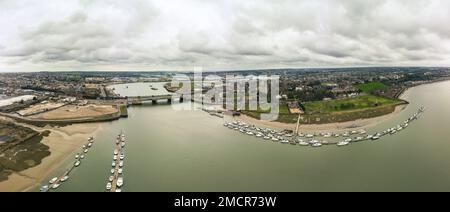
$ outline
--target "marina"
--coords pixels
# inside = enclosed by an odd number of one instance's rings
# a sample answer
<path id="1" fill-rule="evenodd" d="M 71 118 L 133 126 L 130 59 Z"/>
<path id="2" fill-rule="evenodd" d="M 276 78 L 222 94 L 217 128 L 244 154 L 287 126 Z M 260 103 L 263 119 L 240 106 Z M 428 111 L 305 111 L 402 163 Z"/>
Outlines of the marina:
<path id="1" fill-rule="evenodd" d="M 49 184 L 41 186 L 39 190 L 39 191 L 43 192 L 47 192 L 51 191 L 51 189 L 55 190 L 59 188 L 60 187 L 62 183 L 66 182 L 69 178 L 70 175 L 73 170 L 81 165 L 81 160 L 85 158 L 85 154 L 88 152 L 87 150 L 92 147 L 93 143 L 94 143 L 94 139 L 93 137 L 89 137 L 88 139 L 88 143 L 82 146 L 82 153 L 78 153 L 74 156 L 76 160 L 70 168 L 66 170 L 63 174 L 58 177 L 55 177 L 48 181 Z"/>
<path id="2" fill-rule="evenodd" d="M 113 151 L 112 169 L 110 171 L 111 175 L 109 177 L 107 181 L 106 187 L 106 191 L 113 192 L 120 192 L 122 191 L 122 187 L 124 183 L 123 173 L 123 169 L 125 156 L 124 150 L 126 143 L 125 135 L 122 131 L 117 137 L 115 143 L 115 148 Z"/>
<path id="3" fill-rule="evenodd" d="M 281 144 L 286 144 L 316 147 L 321 147 L 324 145 L 335 145 L 340 147 L 347 146 L 352 143 L 367 141 L 375 141 L 387 135 L 393 135 L 408 127 L 410 123 L 411 123 L 419 118 L 426 109 L 422 106 L 415 113 L 402 123 L 394 127 L 389 128 L 381 132 L 377 132 L 370 134 L 365 130 L 355 130 L 344 132 L 342 136 L 338 133 L 329 132 L 327 133 L 323 133 L 305 134 L 300 132 L 295 135 L 294 136 L 290 130 L 276 130 L 267 128 L 263 128 L 240 121 L 225 121 L 223 124 L 224 127 L 241 132 L 243 134 L 250 136 L 254 136 L 257 138 L 261 138 L 264 140 L 271 140 L 274 142 L 280 141 Z M 338 138 L 342 137 L 342 141 L 330 140 L 316 140 L 319 138 L 325 138 L 329 139 L 334 138 L 338 139 Z M 305 141 L 300 138 L 304 138 L 310 141 Z"/>

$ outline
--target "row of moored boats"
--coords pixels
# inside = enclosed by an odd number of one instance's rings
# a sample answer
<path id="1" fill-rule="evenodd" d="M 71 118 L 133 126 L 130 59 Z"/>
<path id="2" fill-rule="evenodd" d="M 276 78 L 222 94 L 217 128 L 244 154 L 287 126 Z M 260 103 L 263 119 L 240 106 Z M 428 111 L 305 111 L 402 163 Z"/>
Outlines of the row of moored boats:
<path id="1" fill-rule="evenodd" d="M 81 153 L 77 153 L 75 156 L 75 160 L 76 160 L 71 168 L 65 172 L 62 176 L 58 177 L 55 177 L 49 180 L 49 185 L 45 185 L 40 188 L 41 193 L 42 192 L 46 192 L 50 190 L 51 189 L 55 189 L 59 188 L 62 183 L 66 182 L 69 178 L 69 174 L 74 168 L 79 166 L 80 165 L 82 160 L 85 159 L 87 153 L 92 146 L 94 142 L 94 138 L 90 137 L 89 139 L 88 137 L 88 143 L 82 146 Z"/>
<path id="2" fill-rule="evenodd" d="M 116 147 L 113 152 L 113 159 L 111 165 L 112 167 L 110 171 L 111 174 L 108 179 L 106 186 L 107 191 L 114 192 L 119 192 L 123 191 L 121 189 L 124 183 L 123 174 L 123 170 L 125 155 L 124 151 L 125 143 L 125 135 L 122 133 L 117 136 L 116 141 Z"/>
<path id="3" fill-rule="evenodd" d="M 320 147 L 324 145 L 329 145 L 346 146 L 354 142 L 358 142 L 370 140 L 377 140 L 386 135 L 392 135 L 408 127 L 411 122 L 419 118 L 419 117 L 424 111 L 424 107 L 420 107 L 416 113 L 415 113 L 402 123 L 396 126 L 370 135 L 366 130 L 357 130 L 340 133 L 298 133 L 296 136 L 292 131 L 286 130 L 280 131 L 267 128 L 262 128 L 239 121 L 225 121 L 223 125 L 229 128 L 240 132 L 249 136 L 254 136 L 263 140 L 277 142 L 284 144 L 287 144 L 305 146 Z M 320 140 L 317 138 L 324 138 L 337 139 L 342 138 L 342 141 L 334 141 Z"/>

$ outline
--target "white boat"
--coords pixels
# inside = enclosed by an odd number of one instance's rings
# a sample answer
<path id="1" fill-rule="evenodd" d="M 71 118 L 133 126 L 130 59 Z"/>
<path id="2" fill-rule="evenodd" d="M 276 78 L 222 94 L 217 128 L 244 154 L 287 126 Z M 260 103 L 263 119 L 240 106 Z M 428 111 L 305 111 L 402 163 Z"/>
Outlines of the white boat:
<path id="1" fill-rule="evenodd" d="M 266 136 L 262 139 L 269 140 L 271 138 L 268 136 Z"/>
<path id="2" fill-rule="evenodd" d="M 303 137 L 306 136 L 302 133 L 299 133 L 298 135 L 299 137 Z"/>
<path id="3" fill-rule="evenodd" d="M 350 143 L 345 141 L 341 141 L 337 143 L 337 146 L 345 146 L 349 144 Z"/>
<path id="4" fill-rule="evenodd" d="M 123 167 L 124 164 L 123 161 L 120 161 L 119 163 L 119 167 Z"/>
<path id="5" fill-rule="evenodd" d="M 79 158 L 79 154 L 78 153 L 75 155 L 75 159 L 78 159 Z"/>
<path id="6" fill-rule="evenodd" d="M 245 134 L 250 135 L 254 135 L 254 133 L 250 131 L 249 131 Z"/>
<path id="7" fill-rule="evenodd" d="M 285 137 L 293 137 L 293 135 L 291 134 L 286 134 Z"/>
<path id="8" fill-rule="evenodd" d="M 321 143 L 317 140 L 313 140 L 309 141 L 310 145 L 311 144 Z"/>
<path id="9" fill-rule="evenodd" d="M 88 143 L 88 144 L 89 149 L 92 145 L 92 143 Z"/>
<path id="10" fill-rule="evenodd" d="M 116 148 L 114 151 L 114 155 L 117 155 L 119 152 Z"/>
<path id="11" fill-rule="evenodd" d="M 43 185 L 45 186 L 40 187 L 40 192 L 47 192 L 49 190 L 49 186 L 47 185 Z"/>
<path id="12" fill-rule="evenodd" d="M 83 153 L 80 157 L 80 159 L 84 159 L 85 157 L 85 155 Z"/>
<path id="13" fill-rule="evenodd" d="M 114 155 L 113 158 L 114 161 L 117 160 L 117 155 Z"/>
<path id="14" fill-rule="evenodd" d="M 50 185 L 51 184 L 55 183 L 58 179 L 59 178 L 55 177 L 50 180 L 49 181 Z"/>
<path id="15" fill-rule="evenodd" d="M 301 146 L 308 146 L 309 144 L 309 143 L 302 141 L 300 141 L 299 144 Z"/>
<path id="16" fill-rule="evenodd" d="M 255 135 L 257 136 L 255 137 L 263 137 L 263 135 L 259 133 Z"/>
<path id="17" fill-rule="evenodd" d="M 327 133 L 322 137 L 326 138 L 330 138 L 332 135 L 331 133 Z"/>
<path id="18" fill-rule="evenodd" d="M 271 140 L 275 142 L 279 141 L 279 139 L 274 137 L 271 139 Z"/>
<path id="19" fill-rule="evenodd" d="M 61 185 L 58 183 L 56 183 L 52 185 L 52 189 L 56 189 Z"/>
<path id="20" fill-rule="evenodd" d="M 121 147 L 124 147 L 125 146 L 125 142 L 121 142 Z"/>
<path id="21" fill-rule="evenodd" d="M 372 137 L 372 140 L 378 140 L 380 137 L 377 135 L 376 135 Z"/>
<path id="22" fill-rule="evenodd" d="M 111 169 L 110 171 L 112 175 L 113 174 L 115 173 L 115 169 Z"/>
<path id="23" fill-rule="evenodd" d="M 86 145 L 83 145 L 82 148 L 85 149 L 86 147 Z"/>
<path id="24" fill-rule="evenodd" d="M 124 182 L 123 183 L 123 178 L 121 177 L 119 177 L 117 181 L 117 184 L 115 184 L 119 187 L 121 187 L 122 186 Z"/>
<path id="25" fill-rule="evenodd" d="M 106 189 L 109 190 L 112 188 L 112 185 L 109 181 L 106 186 Z"/>
<path id="26" fill-rule="evenodd" d="M 289 141 L 284 139 L 284 140 L 281 141 L 282 144 L 288 144 L 289 142 Z"/>
<path id="27" fill-rule="evenodd" d="M 112 165 L 113 168 L 114 166 L 115 168 L 116 164 L 113 160 Z"/>
<path id="28" fill-rule="evenodd" d="M 115 192 L 122 192 L 122 190 L 120 189 L 116 189 Z"/>
<path id="29" fill-rule="evenodd" d="M 69 176 L 68 175 L 64 175 L 66 176 L 62 177 L 60 181 L 63 182 L 67 181 L 69 178 Z"/>
<path id="30" fill-rule="evenodd" d="M 88 149 L 86 149 L 85 148 L 84 153 L 87 153 L 88 151 Z"/>
<path id="31" fill-rule="evenodd" d="M 74 165 L 76 166 L 74 167 L 78 167 L 79 166 L 81 162 L 79 161 L 80 160 L 76 161 Z"/>
<path id="32" fill-rule="evenodd" d="M 110 176 L 109 178 L 109 182 L 112 182 L 114 180 L 114 176 Z"/>
<path id="33" fill-rule="evenodd" d="M 125 157 L 124 153 L 121 153 L 120 158 L 120 160 L 123 160 Z"/>
<path id="34" fill-rule="evenodd" d="M 122 174 L 123 173 L 123 169 L 121 168 L 119 168 L 118 171 L 119 174 Z"/>
<path id="35" fill-rule="evenodd" d="M 315 136 L 311 134 L 307 134 L 306 137 L 307 138 L 313 138 Z"/>
<path id="36" fill-rule="evenodd" d="M 312 144 L 312 147 L 320 147 L 323 145 L 320 143 L 316 143 Z"/>

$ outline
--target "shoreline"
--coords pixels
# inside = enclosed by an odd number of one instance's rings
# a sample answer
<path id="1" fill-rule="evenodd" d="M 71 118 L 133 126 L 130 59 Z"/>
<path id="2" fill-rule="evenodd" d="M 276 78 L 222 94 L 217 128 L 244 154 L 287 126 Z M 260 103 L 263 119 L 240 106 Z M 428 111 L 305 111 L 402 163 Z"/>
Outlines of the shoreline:
<path id="1" fill-rule="evenodd" d="M 394 111 L 388 114 L 381 116 L 371 118 L 354 120 L 353 121 L 322 124 L 318 124 L 300 125 L 299 132 L 308 133 L 323 133 L 334 132 L 339 133 L 351 130 L 357 130 L 369 128 L 373 127 L 381 123 L 385 122 L 394 117 L 407 108 L 411 104 L 407 103 L 409 104 L 397 105 Z M 261 120 L 256 119 L 251 117 L 244 114 L 242 114 L 238 117 L 233 117 L 227 116 L 228 118 L 237 120 L 260 126 L 281 130 L 286 129 L 295 131 L 296 127 L 296 123 L 289 123 L 273 122 Z M 439 79 L 441 80 L 436 80 L 425 83 L 421 83 L 407 88 L 402 91 L 399 95 L 398 99 L 405 101 L 402 97 L 408 92 L 412 89 L 422 86 L 425 86 L 437 83 L 442 83 L 450 81 L 450 79 Z"/>
<path id="2" fill-rule="evenodd" d="M 339 132 L 343 132 L 351 130 L 356 130 L 368 128 L 372 127 L 381 123 L 389 120 L 397 115 L 405 109 L 409 105 L 397 105 L 394 112 L 381 116 L 372 118 L 364 119 L 360 119 L 352 121 L 322 124 L 310 124 L 306 125 L 302 124 L 299 127 L 299 132 L 308 133 L 318 133 Z M 234 119 L 248 123 L 275 129 L 283 130 L 286 129 L 295 131 L 296 127 L 296 123 L 289 123 L 273 122 L 255 119 L 242 113 L 239 117 L 235 117 Z"/>
<path id="3" fill-rule="evenodd" d="M 306 133 L 326 133 L 333 132 L 340 133 L 351 130 L 359 130 L 373 127 L 379 124 L 387 121 L 396 116 L 408 107 L 409 103 L 407 104 L 402 104 L 396 106 L 394 111 L 390 113 L 381 116 L 363 119 L 359 119 L 351 121 L 345 122 L 339 122 L 323 124 L 300 124 L 299 128 L 299 132 Z M 275 122 L 260 120 L 254 118 L 246 115 L 242 114 L 238 117 L 231 117 L 233 119 L 260 126 L 268 127 L 269 128 L 282 130 L 286 129 L 295 131 L 296 127 L 296 123 L 289 123 Z M 411 89 L 419 86 L 448 81 L 449 80 L 444 80 L 440 81 L 436 81 L 415 85 L 403 90 L 399 95 L 398 99 L 408 102 L 402 99 L 405 93 Z"/>
<path id="4" fill-rule="evenodd" d="M 98 131 L 100 131 L 102 127 L 99 123 L 87 123 L 83 124 L 78 124 L 62 127 L 37 127 L 32 125 L 22 124 L 22 126 L 28 127 L 38 132 L 42 132 L 48 129 L 51 133 L 42 139 L 41 143 L 49 147 L 50 155 L 44 158 L 40 164 L 34 167 L 18 172 L 14 172 L 10 175 L 9 175 L 7 180 L 0 182 L 0 191 L 22 192 L 27 191 L 31 191 L 38 186 L 44 179 L 48 178 L 53 171 L 58 168 L 77 150 L 84 144 L 86 143 L 88 137 L 96 135 Z"/>

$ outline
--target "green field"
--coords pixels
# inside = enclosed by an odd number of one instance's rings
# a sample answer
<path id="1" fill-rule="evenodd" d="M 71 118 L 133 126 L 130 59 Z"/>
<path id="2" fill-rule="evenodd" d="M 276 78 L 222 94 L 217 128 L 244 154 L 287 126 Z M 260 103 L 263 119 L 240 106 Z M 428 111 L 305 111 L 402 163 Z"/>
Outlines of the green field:
<path id="1" fill-rule="evenodd" d="M 279 108 L 279 114 L 290 114 L 290 113 L 289 109 L 287 105 L 283 103 L 280 103 Z M 257 109 L 259 110 L 249 110 L 248 104 L 247 106 L 246 104 L 245 111 L 246 111 L 258 113 L 268 113 L 271 111 L 269 110 L 263 110 L 260 108 Z"/>
<path id="2" fill-rule="evenodd" d="M 309 114 L 332 113 L 353 110 L 364 109 L 369 108 L 373 108 L 386 105 L 398 104 L 402 102 L 398 100 L 387 99 L 387 98 L 370 95 L 364 95 L 358 97 L 325 101 L 308 102 L 304 103 L 306 113 Z"/>
<path id="3" fill-rule="evenodd" d="M 369 82 L 371 83 L 367 83 L 355 85 L 355 87 L 361 90 L 365 93 L 367 94 L 371 94 L 373 91 L 380 90 L 387 91 L 389 88 L 390 87 L 380 82 Z"/>

